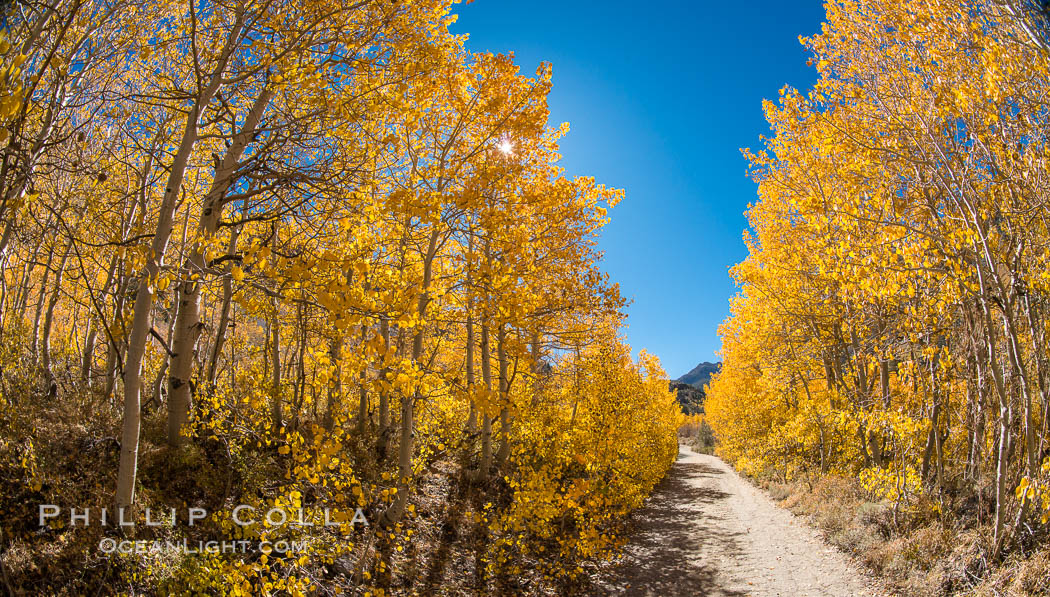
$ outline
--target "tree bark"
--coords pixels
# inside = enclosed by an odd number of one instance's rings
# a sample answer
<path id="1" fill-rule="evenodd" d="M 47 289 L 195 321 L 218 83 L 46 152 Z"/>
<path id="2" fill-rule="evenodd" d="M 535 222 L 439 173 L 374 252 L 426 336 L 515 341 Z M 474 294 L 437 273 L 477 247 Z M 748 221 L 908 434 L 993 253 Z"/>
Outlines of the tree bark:
<path id="1" fill-rule="evenodd" d="M 482 380 L 486 396 L 485 404 L 482 410 L 481 447 L 481 454 L 476 477 L 481 481 L 486 480 L 492 465 L 492 420 L 489 414 L 489 402 L 491 402 L 492 388 L 491 356 L 489 327 L 487 321 L 481 321 L 480 353 L 482 372 Z"/>
<path id="2" fill-rule="evenodd" d="M 359 435 L 363 436 L 366 430 L 366 426 L 368 415 L 367 369 L 363 364 L 360 374 L 359 401 L 358 414 L 358 426 L 357 430 Z M 365 345 L 368 327 L 362 324 L 360 345 Z"/>
<path id="3" fill-rule="evenodd" d="M 377 451 L 381 459 L 385 456 L 388 447 L 391 431 L 390 419 L 389 396 L 386 390 L 381 389 L 379 397 L 379 425 L 377 447 Z M 380 322 L 380 329 L 384 342 L 384 354 L 389 353 L 390 347 L 390 329 L 388 317 L 383 316 Z M 381 380 L 386 380 L 390 371 L 389 367 L 384 366 L 378 375 Z M 384 361 L 388 360 L 384 355 Z"/>
<path id="4" fill-rule="evenodd" d="M 195 243 L 182 269 L 181 281 L 178 287 L 178 314 L 172 346 L 172 361 L 169 382 L 168 443 L 174 447 L 181 443 L 181 428 L 187 423 L 190 406 L 190 381 L 196 348 L 203 326 L 200 317 L 202 280 L 207 274 L 204 243 L 216 234 L 227 190 L 233 185 L 236 171 L 244 151 L 258 127 L 273 93 L 267 88 L 263 88 L 246 117 L 243 126 L 233 139 L 217 169 L 210 188 L 202 203 L 202 210 L 198 220 L 197 235 L 202 241 Z"/>
<path id="5" fill-rule="evenodd" d="M 225 342 L 227 331 L 229 327 L 233 290 L 233 277 L 228 267 L 223 279 L 223 297 L 218 324 L 216 328 L 215 339 L 209 359 L 206 379 L 208 387 L 214 387 L 218 372 L 218 361 Z M 232 231 L 228 251 L 231 255 L 236 253 L 238 240 L 240 232 L 240 227 L 235 227 Z"/>
<path id="6" fill-rule="evenodd" d="M 506 332 L 505 325 L 500 324 L 497 335 L 497 355 L 499 367 L 499 390 L 501 407 L 500 412 L 500 428 L 501 444 L 496 456 L 496 465 L 499 470 L 505 470 L 512 449 L 512 421 L 511 416 L 509 366 L 506 348 Z"/>
<path id="7" fill-rule="evenodd" d="M 334 421 L 342 400 L 341 358 L 343 341 L 343 335 L 336 329 L 335 335 L 329 341 L 329 358 L 333 373 L 328 388 L 327 402 L 322 426 L 329 432 L 333 429 Z"/>
<path id="8" fill-rule="evenodd" d="M 50 339 L 54 318 L 54 312 L 60 296 L 62 282 L 66 265 L 72 250 L 72 240 L 66 248 L 55 273 L 53 288 L 47 303 L 41 336 L 41 351 L 42 365 L 47 379 L 48 393 L 53 396 L 57 390 L 52 364 L 50 345 Z"/>
<path id="9" fill-rule="evenodd" d="M 40 287 L 37 293 L 37 300 L 35 306 L 30 352 L 36 361 L 40 361 L 40 356 L 39 352 L 41 321 L 44 308 L 45 297 L 52 268 L 56 245 L 52 243 L 49 249 L 48 257 L 42 274 Z"/>
<path id="10" fill-rule="evenodd" d="M 151 325 L 154 291 L 152 286 L 158 278 L 173 228 L 175 211 L 189 159 L 198 139 L 198 122 L 202 113 L 221 85 L 226 67 L 240 36 L 243 25 L 243 16 L 239 14 L 226 40 L 215 70 L 209 77 L 208 83 L 200 91 L 188 112 L 184 131 L 172 164 L 160 207 L 158 222 L 145 265 L 139 275 L 132 323 L 124 369 L 124 417 L 115 501 L 117 508 L 128 508 L 133 504 L 141 421 L 140 398 L 142 361 Z"/>
<path id="11" fill-rule="evenodd" d="M 398 467 L 399 474 L 398 491 L 396 499 L 384 513 L 384 519 L 387 525 L 398 522 L 402 518 L 407 501 L 408 485 L 412 477 L 412 457 L 414 450 L 414 401 L 420 398 L 418 384 L 414 391 L 404 393 L 401 402 L 401 422 Z M 425 326 L 422 321 L 426 313 L 430 300 L 429 291 L 432 280 L 434 259 L 438 250 L 439 230 L 435 227 L 431 232 L 426 253 L 423 260 L 423 277 L 421 283 L 421 291 L 417 305 L 417 313 L 421 321 L 417 326 L 413 340 L 412 363 L 421 366 L 425 335 Z"/>
<path id="12" fill-rule="evenodd" d="M 271 371 L 272 378 L 271 417 L 275 432 L 283 427 L 283 411 L 281 389 L 281 377 L 280 328 L 279 305 L 275 299 L 273 305 L 274 312 L 272 322 L 270 326 L 271 343 L 270 356 L 272 360 Z"/>

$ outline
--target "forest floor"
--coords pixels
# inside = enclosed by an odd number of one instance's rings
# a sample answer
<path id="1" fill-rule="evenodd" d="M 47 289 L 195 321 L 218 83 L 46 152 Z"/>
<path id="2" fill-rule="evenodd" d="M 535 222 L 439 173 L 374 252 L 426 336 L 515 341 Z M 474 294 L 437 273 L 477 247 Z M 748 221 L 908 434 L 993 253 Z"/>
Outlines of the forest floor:
<path id="1" fill-rule="evenodd" d="M 600 584 L 611 595 L 668 597 L 709 595 L 714 597 L 775 596 L 874 596 L 886 594 L 843 553 L 826 544 L 806 520 L 778 507 L 768 495 L 745 480 L 719 458 L 694 452 L 688 447 L 680 446 L 679 458 L 644 508 L 635 515 L 634 529 L 622 559 L 611 576 Z"/>

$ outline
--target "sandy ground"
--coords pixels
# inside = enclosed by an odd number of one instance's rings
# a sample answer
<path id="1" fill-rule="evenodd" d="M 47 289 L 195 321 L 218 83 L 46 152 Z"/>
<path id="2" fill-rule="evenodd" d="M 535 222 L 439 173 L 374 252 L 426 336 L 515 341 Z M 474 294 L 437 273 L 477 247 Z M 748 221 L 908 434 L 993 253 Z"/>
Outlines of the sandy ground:
<path id="1" fill-rule="evenodd" d="M 717 457 L 695 453 L 682 445 L 677 462 L 644 508 L 636 514 L 635 527 L 622 562 L 602 587 L 611 595 L 669 597 L 680 596 L 784 596 L 873 596 L 883 594 L 844 554 L 826 544 L 806 522 L 781 508 Z"/>

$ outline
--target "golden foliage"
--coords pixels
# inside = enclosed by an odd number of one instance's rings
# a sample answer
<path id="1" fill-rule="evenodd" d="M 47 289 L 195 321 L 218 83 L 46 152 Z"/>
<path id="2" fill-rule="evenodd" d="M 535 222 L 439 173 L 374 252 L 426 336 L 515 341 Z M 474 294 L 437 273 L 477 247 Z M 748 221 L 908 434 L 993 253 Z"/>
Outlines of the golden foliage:
<path id="1" fill-rule="evenodd" d="M 646 354 L 635 364 L 616 335 L 623 318 L 619 289 L 597 267 L 596 235 L 623 194 L 585 177 L 567 178 L 559 166 L 558 140 L 568 128 L 548 126 L 549 64 L 523 74 L 510 56 L 472 53 L 447 28 L 454 19 L 449 0 L 197 3 L 53 0 L 6 13 L 10 36 L 0 39 L 0 142 L 7 148 L 0 176 L 0 241 L 3 384 L 0 454 L 6 502 L 130 508 L 140 521 L 146 508 L 207 507 L 211 515 L 199 524 L 138 531 L 166 541 L 232 540 L 305 542 L 297 553 L 154 553 L 113 556 L 114 569 L 73 578 L 60 564 L 31 564 L 33 557 L 61 545 L 68 558 L 97 557 L 91 542 L 117 533 L 58 524 L 33 535 L 24 515 L 4 530 L 6 563 L 13 582 L 42 592 L 70 581 L 72 592 L 87 592 L 99 583 L 167 594 L 304 594 L 321 581 L 340 591 L 382 595 L 410 583 L 410 555 L 432 548 L 416 534 L 428 524 L 418 517 L 436 470 L 471 496 L 468 512 L 488 538 L 481 586 L 539 559 L 551 582 L 573 577 L 580 565 L 613 552 L 624 516 L 641 502 L 674 458 L 678 415 L 656 359 Z M 236 505 L 312 518 L 328 508 L 333 526 L 238 525 L 229 510 Z M 88 437 L 90 465 L 73 464 L 79 433 Z M 371 525 L 351 525 L 359 507 Z"/>
<path id="2" fill-rule="evenodd" d="M 995 508 L 976 515 L 991 528 L 989 550 L 995 556 L 1024 530 L 1031 515 L 1020 498 L 1033 499 L 1044 485 L 1050 386 L 1045 327 L 1050 237 L 1043 198 L 1050 192 L 1046 114 L 1041 99 L 1050 87 L 1050 62 L 1038 14 L 1015 10 L 1019 4 L 977 0 L 837 0 L 827 4 L 827 20 L 819 35 L 801 40 L 812 52 L 820 79 L 808 94 L 787 88 L 764 108 L 774 133 L 762 151 L 748 153 L 759 188 L 759 200 L 750 210 L 749 257 L 732 271 L 741 289 L 722 328 L 724 368 L 712 383 L 706 412 L 721 441 L 721 452 L 748 473 L 775 471 L 791 476 L 806 470 L 858 477 L 873 496 L 906 506 L 923 494 L 946 508 L 954 496 L 987 499 Z"/>

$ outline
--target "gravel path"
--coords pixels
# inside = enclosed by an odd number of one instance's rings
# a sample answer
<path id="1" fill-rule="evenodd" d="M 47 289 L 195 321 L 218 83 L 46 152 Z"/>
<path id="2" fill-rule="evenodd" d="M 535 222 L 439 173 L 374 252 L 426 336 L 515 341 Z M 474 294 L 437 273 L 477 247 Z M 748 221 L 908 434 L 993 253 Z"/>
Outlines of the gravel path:
<path id="1" fill-rule="evenodd" d="M 705 596 L 728 597 L 873 596 L 881 594 L 844 554 L 827 545 L 804 520 L 777 506 L 766 494 L 749 483 L 717 457 L 696 453 L 681 445 L 678 460 L 645 507 L 637 513 L 634 530 L 622 563 L 602 587 L 611 595 L 667 597 L 682 596 Z"/>

